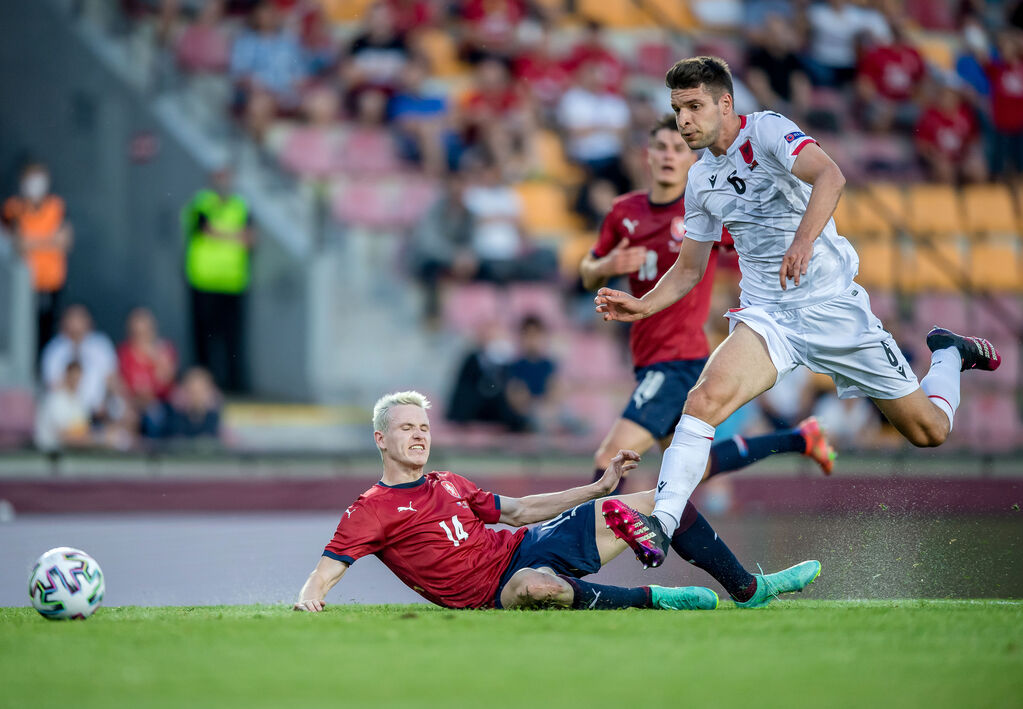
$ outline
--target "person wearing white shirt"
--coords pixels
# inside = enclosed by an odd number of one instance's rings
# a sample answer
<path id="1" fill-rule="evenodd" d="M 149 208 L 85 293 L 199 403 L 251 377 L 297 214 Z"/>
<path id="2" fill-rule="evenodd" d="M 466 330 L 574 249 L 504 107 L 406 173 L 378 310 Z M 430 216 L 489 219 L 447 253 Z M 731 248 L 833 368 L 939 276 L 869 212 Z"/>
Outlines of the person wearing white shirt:
<path id="1" fill-rule="evenodd" d="M 75 360 L 81 365 L 81 375 L 77 388 L 78 397 L 91 415 L 102 412 L 107 395 L 109 378 L 117 372 L 116 351 L 109 337 L 93 330 L 92 317 L 83 305 L 72 305 L 63 314 L 59 334 L 44 347 L 41 357 L 41 373 L 44 384 L 51 390 L 61 385 L 68 365 Z"/>

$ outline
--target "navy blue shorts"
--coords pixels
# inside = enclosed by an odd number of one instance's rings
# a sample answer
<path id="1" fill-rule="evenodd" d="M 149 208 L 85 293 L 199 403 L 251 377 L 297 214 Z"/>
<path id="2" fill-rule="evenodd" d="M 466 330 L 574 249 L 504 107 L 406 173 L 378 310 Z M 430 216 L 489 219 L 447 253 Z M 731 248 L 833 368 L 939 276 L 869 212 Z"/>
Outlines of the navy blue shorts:
<path id="1" fill-rule="evenodd" d="M 578 578 L 597 572 L 601 567 L 595 536 L 595 502 L 591 501 L 577 506 L 548 521 L 529 528 L 503 574 L 494 597 L 495 608 L 501 608 L 500 598 L 501 592 L 514 573 L 523 568 L 549 567 L 558 574 Z"/>
<path id="2" fill-rule="evenodd" d="M 622 417 L 638 424 L 651 433 L 658 440 L 671 434 L 680 419 L 688 393 L 696 383 L 707 360 L 703 359 L 667 361 L 635 369 L 637 384 Z"/>

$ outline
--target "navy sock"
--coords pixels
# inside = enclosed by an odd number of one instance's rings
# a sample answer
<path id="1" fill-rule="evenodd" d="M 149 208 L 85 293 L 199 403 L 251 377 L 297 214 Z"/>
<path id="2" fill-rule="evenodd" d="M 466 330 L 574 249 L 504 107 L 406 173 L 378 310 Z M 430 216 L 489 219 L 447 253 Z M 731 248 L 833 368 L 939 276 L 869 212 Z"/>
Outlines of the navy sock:
<path id="1" fill-rule="evenodd" d="M 625 482 L 626 478 L 622 477 L 616 487 L 609 495 L 617 495 L 622 494 L 625 486 Z M 594 473 L 593 482 L 597 482 L 604 474 L 604 469 L 596 468 Z"/>
<path id="2" fill-rule="evenodd" d="M 710 467 L 708 477 L 741 469 L 757 461 L 774 454 L 792 452 L 804 452 L 806 448 L 806 440 L 797 428 L 749 438 L 735 436 L 731 439 L 713 445 L 710 452 Z"/>
<path id="3" fill-rule="evenodd" d="M 682 516 L 682 520 L 671 541 L 671 546 L 683 559 L 707 572 L 720 583 L 734 599 L 741 602 L 750 599 L 755 592 L 757 583 L 755 577 L 745 570 L 724 542 L 691 503 L 687 503 Z"/>
<path id="4" fill-rule="evenodd" d="M 596 584 L 565 575 L 559 576 L 573 588 L 574 594 L 572 608 L 595 610 L 633 608 L 652 608 L 650 587 L 645 586 L 632 588 L 628 588 Z"/>

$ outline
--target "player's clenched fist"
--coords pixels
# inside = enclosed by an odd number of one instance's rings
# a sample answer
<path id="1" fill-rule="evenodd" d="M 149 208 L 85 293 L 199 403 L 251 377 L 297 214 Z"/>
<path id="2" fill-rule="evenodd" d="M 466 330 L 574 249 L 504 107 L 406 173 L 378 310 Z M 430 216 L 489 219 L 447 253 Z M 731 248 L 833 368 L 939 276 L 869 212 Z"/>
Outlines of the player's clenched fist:
<path id="1" fill-rule="evenodd" d="M 625 322 L 630 322 L 642 319 L 648 315 L 648 305 L 643 301 L 625 292 L 608 288 L 600 288 L 594 300 L 597 312 L 602 314 L 605 321 L 615 320 Z"/>
<path id="2" fill-rule="evenodd" d="M 608 262 L 611 275 L 624 275 L 634 273 L 640 269 L 646 261 L 647 249 L 642 246 L 629 246 L 629 238 L 624 238 L 607 255 Z"/>

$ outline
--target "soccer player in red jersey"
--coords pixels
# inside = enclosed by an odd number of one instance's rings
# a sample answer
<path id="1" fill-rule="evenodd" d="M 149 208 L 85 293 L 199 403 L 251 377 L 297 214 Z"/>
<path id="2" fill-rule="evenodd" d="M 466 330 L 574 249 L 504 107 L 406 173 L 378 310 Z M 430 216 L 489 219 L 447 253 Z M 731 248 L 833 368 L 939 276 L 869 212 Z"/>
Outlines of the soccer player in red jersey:
<path id="1" fill-rule="evenodd" d="M 597 480 L 618 450 L 626 449 L 644 453 L 656 443 L 665 449 L 681 416 L 687 393 L 694 385 L 708 358 L 709 346 L 703 327 L 708 315 L 717 260 L 717 250 L 712 251 L 702 279 L 687 296 L 661 312 L 631 324 L 630 343 L 637 385 L 627 406 L 594 455 Z M 698 159 L 679 133 L 673 114 L 663 116 L 650 132 L 647 160 L 652 180 L 650 191 L 634 191 L 618 198 L 603 222 L 598 241 L 579 266 L 584 286 L 591 290 L 603 286 L 611 276 L 628 275 L 630 291 L 636 298 L 647 294 L 676 261 L 684 236 L 684 198 L 688 170 Z M 774 453 L 798 452 L 813 458 L 827 474 L 832 471 L 834 452 L 814 418 L 809 418 L 793 429 L 747 439 L 740 436 L 713 446 L 705 477 L 739 469 Z"/>
<path id="2" fill-rule="evenodd" d="M 667 588 L 655 586 L 624 588 L 597 584 L 582 580 L 627 548 L 596 515 L 593 500 L 613 490 L 623 472 L 635 466 L 640 456 L 628 450 L 617 454 L 600 481 L 561 492 L 517 498 L 496 495 L 451 472 L 424 472 L 430 452 L 429 402 L 417 392 L 401 392 L 382 397 L 374 408 L 374 436 L 383 461 L 383 478 L 345 511 L 334 535 L 301 591 L 294 610 L 322 611 L 325 596 L 357 559 L 375 553 L 405 584 L 430 601 L 449 608 L 504 608 L 545 606 L 598 609 L 636 607 L 678 610 L 716 608 L 719 599 L 712 590 L 699 587 Z M 760 606 L 779 593 L 794 590 L 788 570 L 767 576 L 747 574 L 715 534 L 711 550 L 701 543 L 680 551 L 689 558 L 713 557 L 705 567 L 731 593 L 750 584 L 762 588 Z M 650 511 L 653 506 L 653 491 L 621 497 L 625 503 Z M 499 522 L 517 527 L 547 521 L 526 530 L 492 530 L 485 525 Z M 728 556 L 732 563 L 719 563 Z"/>

